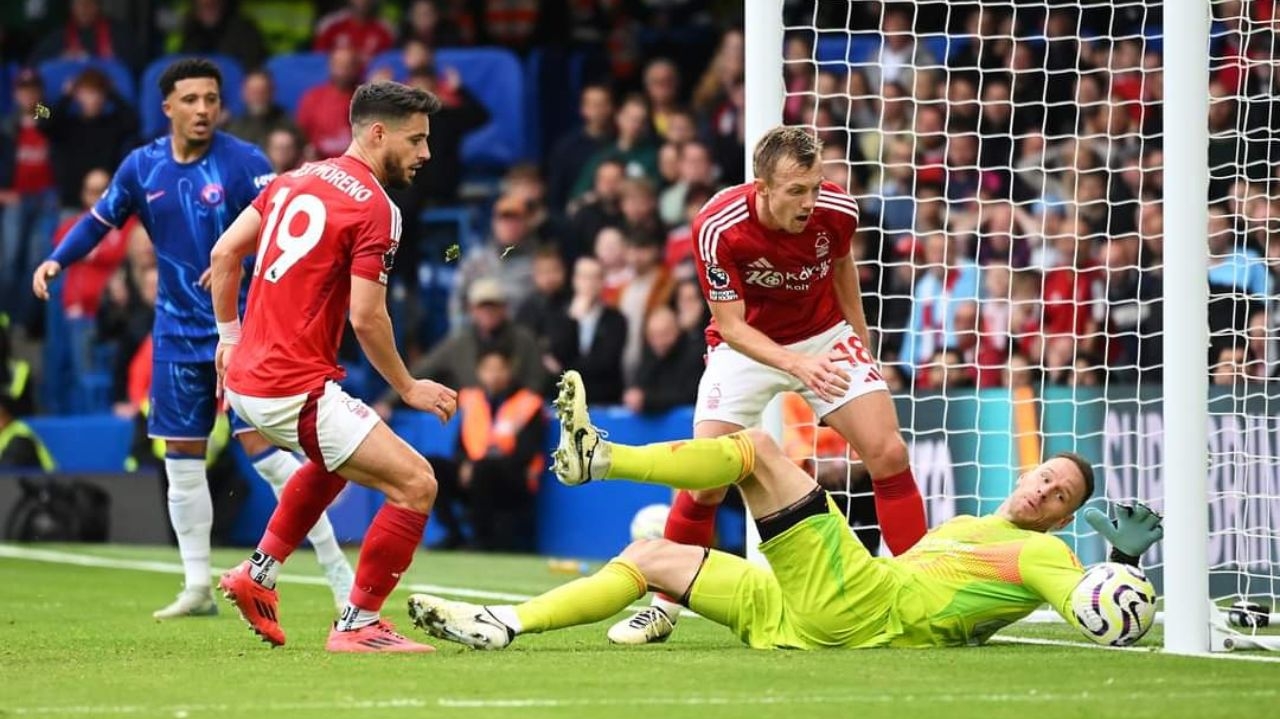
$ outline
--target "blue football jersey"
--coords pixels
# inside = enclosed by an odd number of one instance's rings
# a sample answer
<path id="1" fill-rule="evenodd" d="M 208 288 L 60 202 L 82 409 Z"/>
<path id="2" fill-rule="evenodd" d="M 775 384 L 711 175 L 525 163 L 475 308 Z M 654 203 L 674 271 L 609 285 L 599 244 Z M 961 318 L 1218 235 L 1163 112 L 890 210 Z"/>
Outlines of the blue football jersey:
<path id="1" fill-rule="evenodd" d="M 158 287 L 153 335 L 154 359 L 173 362 L 207 362 L 213 359 L 218 340 L 210 292 L 199 285 L 199 278 L 210 266 L 210 253 L 218 238 L 274 177 L 269 161 L 256 146 L 222 132 L 215 132 L 209 150 L 199 159 L 185 164 L 173 159 L 170 136 L 161 137 L 132 151 L 117 169 L 108 188 L 88 216 L 76 225 L 52 257 L 65 265 L 84 255 L 111 228 L 120 228 L 130 215 L 137 214 L 153 242 L 158 265 Z"/>

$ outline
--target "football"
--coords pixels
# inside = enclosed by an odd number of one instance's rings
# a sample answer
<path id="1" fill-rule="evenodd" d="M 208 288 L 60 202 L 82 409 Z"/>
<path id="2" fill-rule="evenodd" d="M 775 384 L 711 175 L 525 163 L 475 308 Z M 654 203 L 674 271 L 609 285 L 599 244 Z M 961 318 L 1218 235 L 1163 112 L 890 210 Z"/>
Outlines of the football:
<path id="1" fill-rule="evenodd" d="M 666 520 L 670 509 L 669 505 L 663 504 L 651 504 L 640 509 L 634 516 L 630 525 L 630 534 L 632 541 L 644 539 L 657 539 L 663 537 Z"/>
<path id="2" fill-rule="evenodd" d="M 1071 599 L 1072 609 L 1083 634 L 1096 643 L 1111 646 L 1130 646 L 1146 634 L 1154 622 L 1156 594 L 1153 586 L 1140 569 L 1123 564 L 1110 562 L 1096 565 L 1088 569 L 1073 591 Z"/>

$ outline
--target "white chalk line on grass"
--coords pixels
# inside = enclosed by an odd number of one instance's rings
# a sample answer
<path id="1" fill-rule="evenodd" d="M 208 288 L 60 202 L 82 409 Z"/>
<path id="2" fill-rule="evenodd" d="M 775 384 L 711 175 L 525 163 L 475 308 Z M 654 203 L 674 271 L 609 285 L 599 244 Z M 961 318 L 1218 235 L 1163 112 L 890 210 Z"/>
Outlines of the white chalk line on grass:
<path id="1" fill-rule="evenodd" d="M 284 712 L 326 712 L 360 710 L 392 711 L 429 709 L 478 710 L 513 710 L 634 706 L 675 707 L 838 704 L 863 705 L 870 703 L 966 704 L 985 703 L 1053 703 L 1105 699 L 1141 699 L 1143 694 L 1128 687 L 1113 690 L 1089 690 L 1077 692 L 966 693 L 918 694 L 909 693 L 861 692 L 736 695 L 695 695 L 655 697 L 599 698 L 523 697 L 481 699 L 459 698 L 396 698 L 376 700 L 339 699 L 333 701 L 224 703 L 157 705 L 109 705 L 0 707 L 1 712 L 19 716 L 82 715 L 112 716 L 138 714 L 161 714 L 181 719 L 194 714 L 238 714 Z M 1188 700 L 1221 697 L 1223 689 L 1169 691 L 1152 689 L 1165 699 Z M 1268 698 L 1280 696 L 1278 689 L 1231 689 L 1231 697 Z"/>
<path id="2" fill-rule="evenodd" d="M 182 575 L 183 569 L 179 563 L 123 559 L 43 549 L 0 543 L 0 558 L 5 558 L 90 567 Z M 399 587 L 405 590 L 473 599 L 510 602 L 518 602 L 530 599 L 530 595 L 508 593 L 426 584 L 411 583 Z M 1083 642 L 1022 637 L 1003 634 L 991 638 L 995 642 L 1134 652 L 1160 654 L 1150 648 L 1138 647 L 1112 647 Z M 1196 657 L 1270 663 L 1280 663 L 1280 657 L 1241 653 L 1207 653 Z M 302 575 L 282 574 L 279 582 L 315 586 L 327 586 L 327 582 L 321 577 Z M 695 613 L 685 610 L 684 615 L 702 618 Z M 214 569 L 213 575 L 220 575 L 223 570 Z"/>

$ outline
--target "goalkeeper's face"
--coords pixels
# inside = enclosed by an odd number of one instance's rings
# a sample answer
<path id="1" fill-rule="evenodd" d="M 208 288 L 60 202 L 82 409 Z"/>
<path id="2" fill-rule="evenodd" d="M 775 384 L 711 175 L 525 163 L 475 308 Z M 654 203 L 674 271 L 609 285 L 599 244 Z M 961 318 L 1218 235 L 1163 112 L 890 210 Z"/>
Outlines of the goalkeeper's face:
<path id="1" fill-rule="evenodd" d="M 1019 477 L 1012 493 L 1006 502 L 1006 517 L 1016 525 L 1024 529 L 1039 531 L 1054 531 L 1067 525 L 1073 519 L 1073 515 L 1086 495 L 1085 480 L 1079 468 L 1067 458 L 1055 457 Z"/>
<path id="2" fill-rule="evenodd" d="M 774 228 L 795 234 L 803 231 L 813 213 L 823 178 L 822 163 L 816 160 L 809 168 L 799 164 L 792 157 L 784 157 L 777 164 L 771 176 L 766 181 L 756 180 L 757 195 L 764 201 L 769 223 Z"/>

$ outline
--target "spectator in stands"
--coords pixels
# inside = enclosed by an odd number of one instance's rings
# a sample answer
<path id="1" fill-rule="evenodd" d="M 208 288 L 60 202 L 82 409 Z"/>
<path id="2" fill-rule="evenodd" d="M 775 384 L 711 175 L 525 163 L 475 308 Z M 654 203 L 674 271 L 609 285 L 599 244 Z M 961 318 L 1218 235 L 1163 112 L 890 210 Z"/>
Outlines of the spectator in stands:
<path id="1" fill-rule="evenodd" d="M 622 163 L 626 176 L 632 178 L 645 177 L 655 182 L 659 176 L 657 168 L 657 146 L 649 135 L 650 120 L 647 103 L 643 96 L 634 94 L 627 97 L 615 114 L 614 120 L 618 133 L 613 143 L 604 147 L 585 165 L 572 190 L 572 196 L 576 197 L 590 189 L 598 165 L 607 160 L 616 160 Z"/>
<path id="2" fill-rule="evenodd" d="M 658 185 L 664 187 L 668 187 L 679 180 L 679 160 L 680 146 L 673 142 L 667 141 L 660 146 L 658 153 Z"/>
<path id="3" fill-rule="evenodd" d="M 490 349 L 480 355 L 476 369 L 477 385 L 460 388 L 458 395 L 458 413 L 461 425 L 458 450 L 458 483 L 467 506 L 475 548 L 481 551 L 531 552 L 534 548 L 535 498 L 541 475 L 545 467 L 544 446 L 546 430 L 545 399 L 538 393 L 516 383 L 510 358 L 499 350 Z"/>
<path id="4" fill-rule="evenodd" d="M 547 205 L 547 186 L 536 164 L 527 162 L 512 165 L 503 177 L 502 184 L 503 193 L 513 195 L 524 202 L 528 212 L 530 233 L 539 245 L 555 245 L 558 249 L 570 235 L 568 224 L 562 216 L 552 213 Z"/>
<path id="5" fill-rule="evenodd" d="M 548 201 L 553 211 L 559 213 L 566 212 L 566 206 L 573 195 L 574 185 L 586 166 L 598 152 L 613 142 L 613 118 L 614 110 L 612 94 L 605 84 L 589 84 L 584 87 L 580 95 L 579 114 L 582 122 L 581 127 L 567 132 L 555 141 L 547 157 L 546 171 L 548 178 Z"/>
<path id="6" fill-rule="evenodd" d="M 929 360 L 945 348 L 954 346 L 955 317 L 960 304 L 975 301 L 978 295 L 978 272 L 973 264 L 963 260 L 956 247 L 957 241 L 944 233 L 934 231 L 923 239 L 923 266 L 918 268 L 918 277 L 912 295 L 912 310 L 901 356 L 907 372 Z"/>
<path id="7" fill-rule="evenodd" d="M 328 64 L 329 81 L 312 88 L 301 97 L 297 112 L 297 122 L 309 142 L 307 156 L 317 159 L 324 159 L 342 154 L 351 142 L 351 132 L 348 117 L 350 102 L 360 78 L 361 60 L 357 54 L 349 48 L 341 47 L 330 52 Z"/>
<path id="8" fill-rule="evenodd" d="M 1140 240 L 1133 235 L 1109 240 L 1104 247 L 1103 255 L 1105 303 L 1095 306 L 1095 318 L 1102 327 L 1105 340 L 1104 359 L 1111 375 L 1116 381 L 1145 383 L 1157 377 L 1162 361 L 1162 279 L 1157 273 L 1143 271 L 1138 258 Z"/>
<path id="9" fill-rule="evenodd" d="M 271 163 L 273 171 L 279 174 L 295 169 L 301 165 L 303 160 L 303 141 L 299 132 L 290 128 L 280 127 L 271 131 L 266 138 L 265 153 Z"/>
<path id="10" fill-rule="evenodd" d="M 1259 299 L 1269 298 L 1272 293 L 1272 280 L 1265 263 L 1257 251 L 1243 242 L 1224 203 L 1214 203 L 1210 208 L 1208 235 L 1209 267 L 1208 277 L 1211 288 L 1216 292 L 1244 293 Z"/>
<path id="11" fill-rule="evenodd" d="M 979 162 L 983 169 L 998 170 L 1011 167 L 1014 159 L 1013 124 L 1013 115 L 1009 83 L 995 75 L 988 80 L 985 76 L 983 84 L 981 119 L 979 126 L 979 132 L 982 137 L 982 145 Z"/>
<path id="12" fill-rule="evenodd" d="M 569 235 L 571 239 L 562 249 L 567 263 L 574 261 L 578 257 L 592 252 L 596 238 L 603 228 L 622 226 L 623 220 L 620 208 L 621 190 L 625 175 L 624 165 L 618 160 L 605 160 L 596 169 L 592 190 L 570 206 L 569 225 Z"/>
<path id="13" fill-rule="evenodd" d="M 676 63 L 667 58 L 655 58 L 648 63 L 643 72 L 644 93 L 648 104 L 652 125 L 658 136 L 668 140 L 669 119 L 671 114 L 678 111 L 680 92 L 680 72 Z"/>
<path id="14" fill-rule="evenodd" d="M 662 263 L 662 236 L 644 232 L 632 232 L 627 237 L 626 258 L 631 277 L 619 294 L 617 308 L 627 321 L 628 331 L 623 356 L 623 374 L 628 382 L 634 382 L 641 361 L 646 340 L 645 336 L 648 316 L 658 308 L 668 306 L 674 289 L 674 282 L 669 272 Z"/>
<path id="15" fill-rule="evenodd" d="M 57 216 L 58 201 L 55 189 L 50 140 L 37 123 L 36 108 L 43 98 L 41 77 L 33 70 L 27 69 L 17 75 L 13 94 L 14 108 L 0 123 L 0 189 L 0 205 L 3 209 L 3 224 L 0 228 L 0 311 L 7 311 L 17 323 L 26 324 L 31 320 L 34 305 L 28 279 L 41 259 L 47 254 L 46 240 Z"/>
<path id="16" fill-rule="evenodd" d="M 119 60 L 135 72 L 140 70 L 144 61 L 143 47 L 124 24 L 103 14 L 101 0 L 71 0 L 69 17 L 65 25 L 48 34 L 35 48 L 28 62 L 34 65 L 52 59 L 86 59 L 91 58 Z"/>
<path id="17" fill-rule="evenodd" d="M 883 23 L 883 39 L 877 57 L 866 68 L 870 87 L 874 90 L 879 88 L 882 83 L 899 83 L 909 88 L 914 86 L 914 73 L 917 69 L 935 65 L 937 61 L 924 45 L 916 42 L 916 35 L 912 30 L 912 8 L 904 4 L 886 8 Z"/>
<path id="18" fill-rule="evenodd" d="M 267 50 L 261 33 L 255 22 L 240 12 L 234 0 L 194 0 L 193 4 L 183 21 L 179 52 L 194 54 L 218 54 L 233 57 L 245 70 L 257 68 L 266 60 Z"/>
<path id="19" fill-rule="evenodd" d="M 299 131 L 288 111 L 274 101 L 274 83 L 270 74 L 264 70 L 253 70 L 245 76 L 241 89 L 241 94 L 244 105 L 244 112 L 230 121 L 226 128 L 228 132 L 244 140 L 257 145 L 266 150 L 268 137 L 275 129 L 286 129 L 295 133 Z"/>
<path id="20" fill-rule="evenodd" d="M 1029 389 L 1034 390 L 1038 389 L 1038 374 L 1035 368 L 1027 358 L 1022 353 L 1014 353 L 1010 358 L 1006 369 L 1004 385 L 1012 389 Z"/>
<path id="21" fill-rule="evenodd" d="M 507 194 L 498 199 L 493 208 L 490 237 L 470 250 L 463 258 L 459 267 L 451 304 L 451 316 L 461 315 L 464 298 L 469 297 L 470 286 L 481 278 L 495 278 L 505 289 L 507 302 L 518 306 L 532 290 L 532 244 L 529 225 L 529 211 L 524 201 L 513 195 Z"/>
<path id="22" fill-rule="evenodd" d="M 46 473 L 55 471 L 56 464 L 37 434 L 23 421 L 17 405 L 11 398 L 0 392 L 0 468 L 12 469 L 38 470 Z"/>
<path id="23" fill-rule="evenodd" d="M 1249 377 L 1255 380 L 1266 380 L 1274 377 L 1280 352 L 1276 342 L 1280 339 L 1280 333 L 1265 306 L 1250 315 L 1247 332 L 1250 359 L 1247 369 Z"/>
<path id="24" fill-rule="evenodd" d="M 410 367 L 411 374 L 418 378 L 429 378 L 451 387 L 475 386 L 477 382 L 476 367 L 480 356 L 489 349 L 497 349 L 512 359 L 514 372 L 521 386 L 543 392 L 549 385 L 536 338 L 529 329 L 512 321 L 509 314 L 509 300 L 504 284 L 495 279 L 486 277 L 473 282 L 468 291 L 468 323 L 457 325 L 448 337 Z M 384 419 L 399 402 L 398 396 L 391 390 L 381 396 L 375 404 L 375 409 Z"/>
<path id="25" fill-rule="evenodd" d="M 1239 345 L 1223 346 L 1217 350 L 1215 359 L 1210 369 L 1212 384 L 1229 387 L 1243 385 L 1249 378 L 1246 367 L 1250 360 L 1247 346 Z"/>
<path id="26" fill-rule="evenodd" d="M 623 394 L 623 404 L 635 413 L 661 413 L 681 406 L 692 405 L 696 401 L 698 386 L 704 365 L 705 345 L 695 336 L 681 331 L 674 311 L 664 304 L 656 308 L 649 314 L 644 325 L 644 345 L 641 359 L 633 380 Z"/>
<path id="27" fill-rule="evenodd" d="M 441 74 L 433 64 L 410 70 L 407 84 L 432 93 L 441 99 L 442 107 L 430 117 L 431 168 L 415 181 L 410 188 L 417 197 L 407 210 L 415 214 L 426 206 L 449 204 L 457 201 L 459 185 L 464 174 L 461 150 L 466 135 L 489 122 L 490 113 L 463 84 L 456 68 L 446 68 Z"/>
<path id="28" fill-rule="evenodd" d="M 675 107 L 668 112 L 666 131 L 664 138 L 667 142 L 674 143 L 679 147 L 698 139 L 698 120 L 688 107 Z"/>
<path id="29" fill-rule="evenodd" d="M 745 152 L 745 85 L 739 81 L 730 91 L 726 99 L 713 113 L 710 120 L 710 141 L 715 159 L 715 164 L 723 170 L 721 180 L 726 184 L 731 185 L 742 183 L 744 177 L 742 160 Z"/>
<path id="30" fill-rule="evenodd" d="M 691 186 L 698 185 L 715 186 L 717 171 L 708 148 L 700 142 L 687 142 L 679 147 L 679 171 L 677 181 L 661 193 L 659 201 L 659 215 L 663 223 L 668 226 L 679 224 L 685 217 L 685 198 Z"/>
<path id="31" fill-rule="evenodd" d="M 72 82 L 69 93 L 60 98 L 40 127 L 52 143 L 53 166 L 61 207 L 68 209 L 79 209 L 82 178 L 93 168 L 116 168 L 135 142 L 138 126 L 137 114 L 113 86 L 109 78 L 100 69 L 88 68 Z"/>
<path id="32" fill-rule="evenodd" d="M 616 404 L 621 401 L 624 387 L 622 371 L 622 356 L 627 334 L 627 320 L 617 311 L 603 302 L 604 273 L 600 263 L 593 257 L 581 257 L 576 262 L 573 275 L 573 297 L 565 314 L 558 318 L 552 330 L 550 356 L 546 358 L 548 370 L 557 375 L 565 370 L 574 369 L 580 372 L 585 383 L 592 387 L 593 403 Z"/>
<path id="33" fill-rule="evenodd" d="M 851 180 L 850 162 L 847 156 L 845 147 L 833 144 L 823 146 L 821 156 L 823 179 L 835 184 L 847 192 L 851 191 L 850 178 Z M 862 194 L 860 191 L 854 194 Z M 855 190 L 860 188 L 851 188 Z"/>
<path id="34" fill-rule="evenodd" d="M 450 15 L 442 16 L 436 0 L 412 0 L 405 11 L 399 33 L 399 42 L 402 46 L 411 41 L 421 42 L 430 47 L 444 47 L 462 44 L 462 37 L 458 27 Z"/>
<path id="35" fill-rule="evenodd" d="M 534 332 L 544 353 L 549 347 L 550 331 L 554 320 L 567 310 L 571 294 L 566 282 L 566 273 L 564 261 L 555 245 L 540 245 L 532 254 L 532 277 L 533 291 L 517 309 L 516 322 Z"/>
<path id="36" fill-rule="evenodd" d="M 35 413 L 35 384 L 32 374 L 32 368 L 29 362 L 14 355 L 12 333 L 13 328 L 8 315 L 0 312 L 0 399 L 11 403 L 11 413 L 15 416 L 25 416 Z"/>
<path id="37" fill-rule="evenodd" d="M 693 278 L 678 281 L 674 295 L 674 307 L 681 332 L 692 336 L 695 341 L 705 343 L 705 330 L 710 320 L 710 313 L 697 280 Z"/>
<path id="38" fill-rule="evenodd" d="M 69 362 L 65 368 L 71 377 L 82 377 L 92 366 L 90 351 L 100 302 L 107 284 L 125 260 L 129 234 L 138 224 L 136 218 L 132 218 L 123 228 L 110 230 L 85 258 L 66 269 L 62 285 L 62 309 L 68 325 Z M 90 210 L 106 190 L 111 178 L 110 172 L 96 167 L 84 177 L 82 193 L 82 213 L 68 218 L 59 225 L 53 236 L 53 246 L 58 246 L 77 221 Z"/>
<path id="39" fill-rule="evenodd" d="M 728 100 L 735 87 L 739 85 L 744 77 L 745 55 L 744 33 L 740 28 L 731 28 L 723 34 L 714 56 L 697 83 L 693 94 L 692 103 L 694 111 L 705 118 L 711 118 L 721 105 Z"/>
<path id="40" fill-rule="evenodd" d="M 626 255 L 627 235 L 619 227 L 605 227 L 597 235 L 594 247 L 594 257 L 600 264 L 602 272 L 602 298 L 604 303 L 611 307 L 616 307 L 622 291 L 634 276 Z"/>
<path id="41" fill-rule="evenodd" d="M 382 52 L 393 48 L 395 44 L 395 32 L 391 25 L 379 17 L 379 0 L 348 0 L 347 7 L 333 12 L 321 18 L 318 24 L 313 49 L 320 52 L 332 53 L 341 49 L 352 51 L 361 64 L 366 63 Z"/>
<path id="42" fill-rule="evenodd" d="M 647 178 L 628 178 L 622 182 L 620 192 L 620 207 L 624 229 L 627 234 L 646 233 L 661 237 L 665 235 L 665 229 L 658 213 L 658 198 L 654 183 Z"/>

